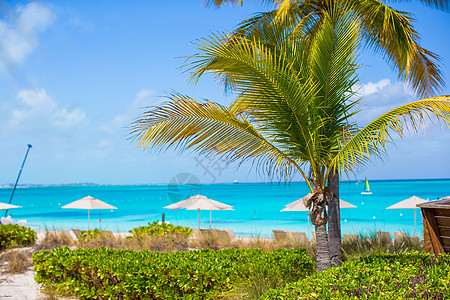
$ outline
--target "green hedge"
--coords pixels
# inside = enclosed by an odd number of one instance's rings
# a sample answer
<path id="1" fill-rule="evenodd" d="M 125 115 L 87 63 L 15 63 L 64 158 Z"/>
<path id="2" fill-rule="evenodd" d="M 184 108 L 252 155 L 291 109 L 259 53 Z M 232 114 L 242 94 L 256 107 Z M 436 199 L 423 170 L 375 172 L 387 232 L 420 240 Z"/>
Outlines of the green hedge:
<path id="1" fill-rule="evenodd" d="M 450 299 L 450 255 L 446 254 L 440 256 L 436 259 L 428 253 L 414 251 L 394 255 L 386 254 L 376 255 L 363 258 L 359 261 L 348 261 L 338 268 L 333 268 L 313 275 L 298 282 L 289 284 L 281 289 L 269 291 L 260 298 L 264 300 L 273 299 L 283 300 L 288 299 Z"/>
<path id="2" fill-rule="evenodd" d="M 0 225 L 0 250 L 8 248 L 22 247 L 31 246 L 35 244 L 37 239 L 37 235 L 35 231 L 27 227 L 23 226 L 9 224 L 7 225 Z"/>
<path id="3" fill-rule="evenodd" d="M 208 249 L 169 253 L 145 251 L 119 250 L 104 248 L 91 249 L 93 248 L 71 250 L 66 247 L 48 251 L 44 250 L 33 255 L 34 269 L 37 273 L 35 277 L 36 282 L 42 283 L 44 287 L 52 289 L 63 295 L 70 295 L 88 299 L 215 299 L 220 295 L 231 290 L 235 284 L 248 277 L 255 270 L 265 272 L 265 276 L 289 278 L 296 280 L 313 272 L 314 264 L 303 249 L 296 249 L 290 250 L 282 249 L 268 252 L 257 249 L 234 249 L 213 251 Z"/>
<path id="4" fill-rule="evenodd" d="M 138 237 L 147 235 L 152 236 L 158 236 L 170 234 L 177 234 L 181 235 L 188 236 L 192 234 L 192 229 L 188 227 L 176 226 L 166 223 L 160 223 L 156 221 L 152 223 L 148 222 L 148 226 L 143 226 L 135 228 L 129 231 L 134 237 Z"/>

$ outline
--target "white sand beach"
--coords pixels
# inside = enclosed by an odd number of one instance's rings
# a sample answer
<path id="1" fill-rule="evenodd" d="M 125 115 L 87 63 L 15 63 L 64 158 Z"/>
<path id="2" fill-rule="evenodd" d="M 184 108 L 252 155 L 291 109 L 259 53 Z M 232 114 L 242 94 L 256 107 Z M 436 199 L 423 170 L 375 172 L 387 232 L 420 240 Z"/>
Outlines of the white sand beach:
<path id="1" fill-rule="evenodd" d="M 46 297 L 40 290 L 39 285 L 35 283 L 34 278 L 34 273 L 32 270 L 28 270 L 28 271 L 22 274 L 11 275 L 9 274 L 4 274 L 0 275 L 0 299 L 5 299 L 24 300 L 28 299 L 32 300 L 41 299 L 46 299 Z"/>

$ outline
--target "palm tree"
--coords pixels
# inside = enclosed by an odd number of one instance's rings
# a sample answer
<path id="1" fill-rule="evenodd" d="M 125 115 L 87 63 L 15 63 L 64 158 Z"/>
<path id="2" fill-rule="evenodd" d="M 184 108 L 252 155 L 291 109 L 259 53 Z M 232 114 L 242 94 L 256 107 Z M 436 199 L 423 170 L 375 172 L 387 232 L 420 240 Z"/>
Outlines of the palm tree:
<path id="1" fill-rule="evenodd" d="M 267 31 L 261 37 L 261 28 L 274 23 L 291 28 L 291 32 L 306 31 L 312 39 L 316 27 L 323 21 L 323 12 L 338 8 L 347 11 L 356 15 L 361 29 L 360 35 L 367 47 L 382 54 L 386 60 L 398 73 L 400 79 L 409 82 L 421 96 L 431 95 L 443 87 L 443 79 L 438 67 L 438 56 L 419 45 L 419 34 L 414 30 L 413 25 L 414 20 L 411 14 L 394 10 L 380 1 L 372 0 L 275 0 L 269 1 L 260 1 L 277 5 L 277 9 L 266 13 L 261 13 L 252 18 L 242 22 L 234 34 L 249 36 L 259 35 L 258 38 L 268 38 L 264 42 L 275 44 L 282 37 L 274 35 L 267 35 Z M 339 172 L 332 172 L 328 179 L 334 194 L 333 198 L 329 203 L 329 234 L 330 250 L 334 266 L 341 264 L 341 243 L 339 193 Z M 438 0 L 418 0 L 425 5 L 448 11 L 448 1 Z M 228 3 L 236 5 L 243 5 L 243 0 L 206 0 L 205 4 L 214 5 L 218 7 Z M 396 2 L 406 2 L 403 0 L 399 0 Z"/>
<path id="2" fill-rule="evenodd" d="M 380 1 L 375 0 L 259 0 L 263 3 L 274 3 L 278 7 L 272 11 L 258 14 L 253 18 L 243 21 L 235 32 L 239 34 L 254 34 L 259 31 L 258 27 L 262 24 L 266 25 L 275 22 L 280 22 L 285 26 L 300 30 L 310 31 L 323 21 L 324 12 L 336 9 L 344 9 L 356 15 L 361 28 L 360 35 L 366 46 L 370 48 L 376 53 L 380 53 L 393 68 L 397 70 L 400 79 L 408 82 L 415 88 L 419 95 L 430 95 L 440 90 L 444 82 L 438 67 L 439 58 L 436 54 L 424 48 L 419 45 L 420 36 L 413 26 L 414 18 L 412 14 L 396 10 Z M 428 6 L 448 11 L 450 6 L 447 0 L 418 0 Z M 219 7 L 227 3 L 242 5 L 243 0 L 204 0 L 205 4 Z M 392 2 L 410 2 L 410 0 L 398 0 Z"/>
<path id="3" fill-rule="evenodd" d="M 327 221 L 326 203 L 334 196 L 326 180 L 335 171 L 353 172 L 354 168 L 367 162 L 369 155 L 380 155 L 391 138 L 392 133 L 402 134 L 406 120 L 410 120 L 411 127 L 416 130 L 426 117 L 434 116 L 449 125 L 450 119 L 450 101 L 445 97 L 426 99 L 408 104 L 386 113 L 361 130 L 352 121 L 352 116 L 358 112 L 355 108 L 359 101 L 353 99 L 357 65 L 355 58 L 355 50 L 359 43 L 358 20 L 352 15 L 332 10 L 325 15 L 312 40 L 305 34 L 292 35 L 280 28 L 280 34 L 289 34 L 289 38 L 282 39 L 276 47 L 268 46 L 261 38 L 229 35 L 215 35 L 198 43 L 200 53 L 194 56 L 192 66 L 194 80 L 206 72 L 214 73 L 228 87 L 239 94 L 237 98 L 228 108 L 213 102 L 200 103 L 186 96 L 174 93 L 167 102 L 144 113 L 134 122 L 131 132 L 138 146 L 147 149 L 167 149 L 173 147 L 180 149 L 188 149 L 206 156 L 217 155 L 232 161 L 254 160 L 258 169 L 288 180 L 297 172 L 303 177 L 311 190 L 305 198 L 305 204 L 311 208 L 310 218 L 316 230 L 317 269 L 321 271 L 331 266 L 326 225 Z"/>

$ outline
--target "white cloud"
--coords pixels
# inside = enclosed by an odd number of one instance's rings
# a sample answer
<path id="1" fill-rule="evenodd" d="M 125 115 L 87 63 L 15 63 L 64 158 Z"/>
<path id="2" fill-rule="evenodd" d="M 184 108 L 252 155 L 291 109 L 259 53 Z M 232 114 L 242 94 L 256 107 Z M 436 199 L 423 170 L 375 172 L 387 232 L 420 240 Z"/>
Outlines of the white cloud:
<path id="1" fill-rule="evenodd" d="M 47 5 L 39 2 L 31 2 L 24 6 L 18 6 L 11 16 L 8 20 L 0 20 L 0 43 L 2 46 L 0 52 L 0 60 L 3 65 L 3 67 L 9 71 L 17 65 L 21 63 L 35 50 L 39 43 L 38 35 L 46 30 L 55 21 L 55 16 Z"/>
<path id="2" fill-rule="evenodd" d="M 405 130 L 403 138 L 401 138 L 396 134 L 392 134 L 393 140 L 395 145 L 389 145 L 387 149 L 387 156 L 382 164 L 376 159 L 378 167 L 371 169 L 368 174 L 366 169 L 361 170 L 361 174 L 370 175 L 374 178 L 429 178 L 442 176 L 424 172 L 423 170 L 428 170 L 435 169 L 437 173 L 443 174 L 447 171 L 441 171 L 441 165 L 435 161 L 442 161 L 450 141 L 449 129 L 439 125 L 439 122 L 426 120 L 426 126 L 422 126 L 419 134 L 412 130 Z M 421 99 L 414 94 L 413 90 L 405 84 L 398 82 L 393 83 L 387 79 L 383 79 L 378 82 L 370 82 L 360 87 L 358 96 L 361 97 L 361 105 L 357 108 L 363 110 L 356 115 L 356 122 L 360 125 L 366 125 L 374 119 L 391 110 L 402 105 L 419 100 Z M 411 129 L 410 126 L 405 129 Z M 411 124 L 406 123 L 407 126 Z"/>
<path id="3" fill-rule="evenodd" d="M 362 97 L 367 96 L 371 94 L 375 93 L 381 90 L 385 87 L 391 84 L 390 80 L 388 79 L 383 79 L 376 83 L 370 82 L 361 86 L 359 91 L 359 95 Z"/>
<path id="4" fill-rule="evenodd" d="M 153 90 L 143 89 L 138 92 L 135 98 L 130 102 L 127 105 L 122 111 L 122 112 L 116 115 L 111 122 L 105 124 L 100 128 L 105 132 L 111 134 L 115 133 L 119 131 L 123 131 L 142 111 L 142 109 L 149 106 L 156 105 L 162 102 L 160 98 L 156 96 Z"/>
<path id="5" fill-rule="evenodd" d="M 19 6 L 16 11 L 18 15 L 17 24 L 17 28 L 22 34 L 27 35 L 33 35 L 39 32 L 45 31 L 51 24 L 54 20 L 54 16 L 49 7 L 44 4 L 36 2 L 32 2 L 24 6 Z"/>
<path id="6" fill-rule="evenodd" d="M 71 128 L 86 123 L 86 114 L 82 109 L 78 108 L 70 109 L 66 107 L 62 107 L 43 89 L 35 89 L 33 90 L 22 90 L 18 92 L 17 99 L 19 103 L 19 107 L 11 109 L 8 120 L 6 122 L 4 128 L 8 129 L 4 133 L 12 134 L 25 130 L 28 132 L 53 129 L 54 130 L 62 130 Z"/>
<path id="7" fill-rule="evenodd" d="M 415 95 L 413 89 L 412 89 L 403 83 L 399 82 L 393 83 L 388 79 L 383 79 L 375 83 L 371 82 L 359 86 L 357 97 L 361 99 L 360 103 L 361 105 L 356 108 L 363 110 L 357 114 L 357 123 L 361 125 L 365 125 L 376 118 L 389 111 L 401 105 L 418 100 Z"/>

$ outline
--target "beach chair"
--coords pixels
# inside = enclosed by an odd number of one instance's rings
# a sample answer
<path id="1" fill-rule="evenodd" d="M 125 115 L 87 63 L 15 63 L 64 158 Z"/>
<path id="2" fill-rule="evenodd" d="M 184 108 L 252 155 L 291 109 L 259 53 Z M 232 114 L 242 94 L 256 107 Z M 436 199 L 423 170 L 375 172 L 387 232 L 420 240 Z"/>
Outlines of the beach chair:
<path id="1" fill-rule="evenodd" d="M 231 241 L 235 239 L 236 237 L 233 231 L 234 230 L 229 229 L 225 229 L 222 231 L 226 232 L 230 240 Z"/>
<path id="2" fill-rule="evenodd" d="M 222 236 L 222 231 L 218 229 L 211 229 L 209 230 L 212 237 L 216 239 L 221 238 Z"/>
<path id="3" fill-rule="evenodd" d="M 72 231 L 75 235 L 77 239 L 79 239 L 81 235 L 81 230 L 77 229 L 72 229 Z"/>
<path id="4" fill-rule="evenodd" d="M 214 233 L 218 236 L 219 240 L 225 242 L 229 242 L 230 240 L 230 238 L 227 232 L 223 230 L 218 230 L 218 231 Z"/>
<path id="5" fill-rule="evenodd" d="M 347 242 L 348 240 L 348 242 L 351 241 L 356 240 L 358 239 L 358 235 L 356 234 L 343 234 L 343 241 Z"/>
<path id="6" fill-rule="evenodd" d="M 407 234 L 404 232 L 394 232 L 394 236 L 395 242 L 401 242 L 406 239 L 407 239 Z"/>
<path id="7" fill-rule="evenodd" d="M 212 239 L 213 237 L 213 231 L 208 229 L 200 229 L 201 237 L 205 239 Z"/>
<path id="8" fill-rule="evenodd" d="M 379 231 L 378 233 L 377 231 L 377 237 L 379 242 L 387 242 L 392 243 L 392 240 L 389 232 L 383 232 Z"/>
<path id="9" fill-rule="evenodd" d="M 286 231 L 287 234 L 289 239 L 293 240 L 295 242 L 305 243 L 307 240 L 306 234 L 303 232 L 290 231 Z"/>
<path id="10" fill-rule="evenodd" d="M 413 242 L 415 243 L 419 243 L 420 241 L 419 237 L 417 236 L 409 236 L 408 238 Z"/>
<path id="11" fill-rule="evenodd" d="M 274 235 L 275 240 L 278 241 L 286 241 L 288 238 L 288 236 L 286 232 L 281 230 L 272 230 Z"/>
<path id="12" fill-rule="evenodd" d="M 219 239 L 222 237 L 221 232 L 221 230 L 217 229 L 200 229 L 201 235 L 201 236 L 203 239 L 214 240 Z"/>

